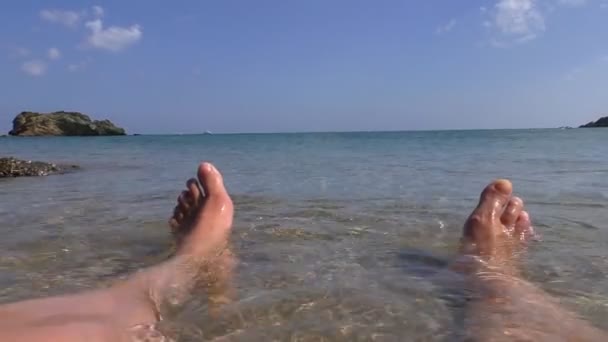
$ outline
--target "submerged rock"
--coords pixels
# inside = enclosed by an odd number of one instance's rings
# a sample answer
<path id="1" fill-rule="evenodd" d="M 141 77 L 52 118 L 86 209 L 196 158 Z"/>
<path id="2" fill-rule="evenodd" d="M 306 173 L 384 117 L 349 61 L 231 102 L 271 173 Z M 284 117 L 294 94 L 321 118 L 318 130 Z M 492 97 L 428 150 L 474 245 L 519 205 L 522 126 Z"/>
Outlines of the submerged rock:
<path id="1" fill-rule="evenodd" d="M 63 173 L 80 168 L 75 165 L 60 165 L 37 161 L 29 161 L 21 160 L 11 157 L 6 157 L 4 158 L 0 158 L 0 178 L 28 176 L 44 176 L 56 173 Z"/>
<path id="2" fill-rule="evenodd" d="M 97 136 L 120 135 L 126 135 L 125 130 L 115 125 L 110 120 L 93 120 L 88 116 L 84 114 L 76 112 L 61 112 L 47 113 L 23 112 L 17 115 L 13 121 L 13 128 L 9 133 L 10 135 L 21 136 Z"/>
<path id="3" fill-rule="evenodd" d="M 596 121 L 588 122 L 590 123 L 580 126 L 580 128 L 584 128 L 603 127 L 608 127 L 608 116 L 606 116 L 601 118 Z"/>

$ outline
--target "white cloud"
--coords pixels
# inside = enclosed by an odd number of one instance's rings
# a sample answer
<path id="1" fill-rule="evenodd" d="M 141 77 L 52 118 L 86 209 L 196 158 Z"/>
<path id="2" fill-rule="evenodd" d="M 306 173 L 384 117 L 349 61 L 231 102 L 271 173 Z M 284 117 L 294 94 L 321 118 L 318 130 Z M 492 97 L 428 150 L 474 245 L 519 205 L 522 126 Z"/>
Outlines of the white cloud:
<path id="1" fill-rule="evenodd" d="M 73 11 L 52 9 L 48 9 L 40 11 L 40 17 L 44 20 L 49 22 L 63 25 L 67 27 L 73 28 L 77 27 L 80 22 L 82 18 L 83 14 Z"/>
<path id="2" fill-rule="evenodd" d="M 535 0 L 501 0 L 496 6 L 497 10 L 495 20 L 495 25 L 502 33 L 507 34 L 528 36 L 545 29 L 544 19 L 541 13 L 537 10 Z"/>
<path id="3" fill-rule="evenodd" d="M 46 72 L 47 66 L 43 61 L 37 60 L 33 60 L 25 62 L 24 62 L 21 67 L 22 71 L 26 73 L 31 76 L 41 76 L 45 74 Z"/>
<path id="4" fill-rule="evenodd" d="M 103 8 L 99 6 L 93 6 L 93 13 L 96 18 L 98 18 L 103 17 L 104 13 L 105 13 Z"/>
<path id="5" fill-rule="evenodd" d="M 537 5 L 537 0 L 499 0 L 495 5 L 492 11 L 490 12 L 491 18 L 484 20 L 483 25 L 488 28 L 494 30 L 496 34 L 492 39 L 494 46 L 506 47 L 514 43 L 523 43 L 533 40 L 545 31 L 545 20 Z"/>
<path id="6" fill-rule="evenodd" d="M 451 19 L 449 22 L 444 25 L 440 26 L 436 28 L 435 33 L 439 35 L 442 34 L 450 32 L 456 25 L 456 23 L 457 23 L 455 19 Z"/>
<path id="7" fill-rule="evenodd" d="M 59 49 L 54 47 L 52 48 L 50 48 L 47 53 L 48 58 L 52 60 L 56 60 L 60 58 L 61 57 L 61 53 Z"/>
<path id="8" fill-rule="evenodd" d="M 588 0 L 558 0 L 558 3 L 561 5 L 572 7 L 577 7 L 581 6 L 586 5 L 587 1 Z"/>
<path id="9" fill-rule="evenodd" d="M 111 26 L 107 28 L 103 29 L 103 23 L 101 19 L 97 19 L 92 21 L 88 21 L 85 25 L 91 32 L 87 39 L 87 44 L 92 47 L 113 51 L 119 51 L 135 43 L 141 39 L 143 35 L 140 25 L 135 24 L 128 27 L 123 27 Z"/>

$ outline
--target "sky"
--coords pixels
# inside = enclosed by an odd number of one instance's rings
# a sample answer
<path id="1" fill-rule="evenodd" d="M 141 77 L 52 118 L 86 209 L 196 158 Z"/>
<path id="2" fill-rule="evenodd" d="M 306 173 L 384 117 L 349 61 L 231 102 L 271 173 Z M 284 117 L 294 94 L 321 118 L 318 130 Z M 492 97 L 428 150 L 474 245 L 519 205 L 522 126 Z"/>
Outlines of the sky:
<path id="1" fill-rule="evenodd" d="M 0 134 L 10 131 L 12 118 L 21 111 L 82 111 L 97 119 L 108 119 L 134 133 L 268 132 L 409 130 L 560 127 L 580 125 L 608 114 L 608 0 L 475 0 L 457 1 L 435 0 L 183 0 L 179 1 L 137 0 L 84 1 L 64 0 L 50 1 L 4 0 L 0 6 Z"/>

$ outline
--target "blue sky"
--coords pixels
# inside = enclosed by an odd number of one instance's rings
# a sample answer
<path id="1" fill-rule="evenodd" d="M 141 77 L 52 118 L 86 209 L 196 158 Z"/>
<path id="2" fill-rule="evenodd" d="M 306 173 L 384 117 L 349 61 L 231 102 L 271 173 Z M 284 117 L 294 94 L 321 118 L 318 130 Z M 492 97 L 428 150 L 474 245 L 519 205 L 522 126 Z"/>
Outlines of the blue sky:
<path id="1" fill-rule="evenodd" d="M 101 1 L 42 1 L 8 0 L 1 4 L 0 59 L 0 131 L 7 132 L 14 115 L 23 110 L 43 111 L 74 110 L 109 119 L 135 133 L 254 132 L 552 127 L 583 124 L 608 112 L 608 0 L 495 0 L 491 1 L 399 0 L 308 0 L 304 1 L 266 0 L 187 0 L 170 2 L 157 0 Z"/>

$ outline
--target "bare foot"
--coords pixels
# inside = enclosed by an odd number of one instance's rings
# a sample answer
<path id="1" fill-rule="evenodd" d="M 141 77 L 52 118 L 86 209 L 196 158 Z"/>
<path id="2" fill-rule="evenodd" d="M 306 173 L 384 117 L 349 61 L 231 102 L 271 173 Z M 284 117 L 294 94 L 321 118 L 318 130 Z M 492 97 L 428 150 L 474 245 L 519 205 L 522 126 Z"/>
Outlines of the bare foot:
<path id="1" fill-rule="evenodd" d="M 186 184 L 187 189 L 180 194 L 172 217 L 169 222 L 172 232 L 176 239 L 177 247 L 176 255 L 191 255 L 205 260 L 205 288 L 208 292 L 211 311 L 222 305 L 230 301 L 234 296 L 234 291 L 231 285 L 232 275 L 236 260 L 227 243 L 231 229 L 233 217 L 233 204 L 223 184 L 222 176 L 212 164 L 204 163 L 199 166 L 198 173 L 198 179 L 190 179 Z"/>
<path id="2" fill-rule="evenodd" d="M 225 293 L 232 269 L 232 255 L 227 247 L 233 219 L 233 204 L 224 187 L 221 174 L 211 164 L 205 163 L 198 168 L 198 180 L 188 181 L 188 190 L 180 197 L 178 206 L 171 221 L 171 225 L 177 238 L 177 250 L 174 256 L 159 264 L 141 270 L 107 288 L 71 295 L 26 301 L 0 306 L 0 341 L 80 341 L 84 340 L 107 341 L 137 340 L 142 341 L 167 341 L 157 325 L 162 319 L 163 309 L 167 304 L 171 309 L 187 302 L 193 292 L 202 284 L 209 292 L 212 304 L 218 304 L 218 294 Z"/>
<path id="3" fill-rule="evenodd" d="M 471 275 L 469 285 L 473 295 L 469 300 L 465 324 L 467 340 L 496 341 L 606 341 L 607 336 L 574 314 L 561 307 L 558 300 L 549 296 L 540 289 L 520 277 L 517 263 L 518 255 L 530 237 L 534 235 L 529 216 L 525 210 L 521 199 L 512 195 L 512 184 L 507 180 L 497 180 L 486 187 L 481 195 L 479 203 L 465 224 L 461 244 L 462 257 L 457 260 L 453 268 Z"/>
<path id="4" fill-rule="evenodd" d="M 224 186 L 222 176 L 212 164 L 204 163 L 199 166 L 198 173 L 198 180 L 190 179 L 187 183 L 188 190 L 182 192 L 178 199 L 178 203 L 169 222 L 178 243 L 177 250 L 177 255 L 190 255 L 205 258 L 219 254 L 226 248 L 232 225 L 234 211 L 232 202 Z"/>
<path id="5" fill-rule="evenodd" d="M 498 267 L 508 274 L 516 272 L 515 257 L 522 248 L 526 242 L 533 234 L 533 229 L 531 225 L 529 214 L 524 210 L 524 204 L 521 199 L 512 195 L 512 184 L 507 180 L 497 180 L 490 184 L 483 190 L 477 207 L 472 213 L 465 224 L 461 244 L 461 253 L 466 256 L 474 256 L 494 267 Z"/>

